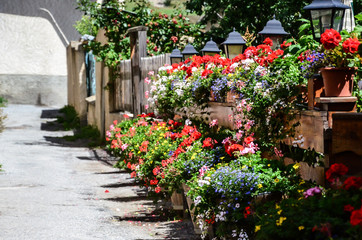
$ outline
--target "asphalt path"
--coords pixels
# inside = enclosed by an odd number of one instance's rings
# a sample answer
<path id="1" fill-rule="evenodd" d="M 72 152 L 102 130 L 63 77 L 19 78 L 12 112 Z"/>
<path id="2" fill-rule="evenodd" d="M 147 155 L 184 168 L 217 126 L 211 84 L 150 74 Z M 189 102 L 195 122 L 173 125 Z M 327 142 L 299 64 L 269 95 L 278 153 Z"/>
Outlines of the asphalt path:
<path id="1" fill-rule="evenodd" d="M 75 239 L 83 240 L 102 239 L 195 239 L 190 230 L 189 225 L 179 220 L 164 219 L 154 213 L 155 205 L 143 195 L 141 189 L 134 185 L 128 174 L 113 168 L 111 160 L 102 150 L 89 149 L 79 142 L 71 143 L 66 143 L 58 137 L 71 134 L 73 132 L 57 130 L 53 122 L 57 110 L 39 106 L 21 105 L 9 105 L 4 110 L 7 115 L 4 132 L 0 133 L 0 160 L 3 170 L 0 174 L 0 239 L 10 240 Z"/>

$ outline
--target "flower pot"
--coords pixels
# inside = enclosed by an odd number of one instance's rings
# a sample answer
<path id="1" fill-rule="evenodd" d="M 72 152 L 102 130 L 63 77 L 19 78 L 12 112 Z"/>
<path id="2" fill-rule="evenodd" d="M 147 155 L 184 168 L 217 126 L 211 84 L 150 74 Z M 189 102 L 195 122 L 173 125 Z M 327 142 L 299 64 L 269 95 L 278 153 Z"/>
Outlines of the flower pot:
<path id="1" fill-rule="evenodd" d="M 352 96 L 354 75 L 355 75 L 356 69 L 357 68 L 335 68 L 327 67 L 321 69 L 321 74 L 323 78 L 323 82 L 325 91 L 325 96 L 328 97 L 348 97 Z"/>

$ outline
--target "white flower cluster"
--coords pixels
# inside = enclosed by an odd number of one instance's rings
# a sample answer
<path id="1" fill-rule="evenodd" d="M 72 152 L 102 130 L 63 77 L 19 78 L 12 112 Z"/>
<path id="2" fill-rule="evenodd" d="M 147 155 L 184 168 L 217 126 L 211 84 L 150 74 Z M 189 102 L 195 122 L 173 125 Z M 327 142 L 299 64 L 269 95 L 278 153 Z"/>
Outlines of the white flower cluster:
<path id="1" fill-rule="evenodd" d="M 198 196 L 194 199 L 194 203 L 196 207 L 201 201 L 201 196 Z"/>
<path id="2" fill-rule="evenodd" d="M 201 187 L 205 185 L 206 183 L 206 185 L 210 185 L 209 179 L 210 180 L 211 180 L 210 177 L 206 177 L 203 179 L 199 179 L 198 181 L 198 185 Z"/>
<path id="3" fill-rule="evenodd" d="M 216 213 L 215 220 L 217 222 L 222 221 L 226 221 L 226 214 L 227 216 L 226 211 L 220 211 L 217 215 Z"/>
<path id="4" fill-rule="evenodd" d="M 254 63 L 256 62 L 252 59 L 248 58 L 246 59 L 241 61 L 242 64 L 244 69 L 246 70 L 250 70 L 250 66 Z"/>
<path id="5" fill-rule="evenodd" d="M 237 231 L 238 230 L 232 230 L 232 237 L 238 237 L 238 238 L 238 240 L 248 240 L 249 238 L 246 232 L 242 229 L 239 234 L 239 236 L 238 236 Z"/>
<path id="6" fill-rule="evenodd" d="M 303 135 L 298 135 L 300 136 L 296 137 L 292 143 L 293 147 L 298 147 L 298 144 L 300 147 L 304 147 L 304 142 L 305 140 Z"/>

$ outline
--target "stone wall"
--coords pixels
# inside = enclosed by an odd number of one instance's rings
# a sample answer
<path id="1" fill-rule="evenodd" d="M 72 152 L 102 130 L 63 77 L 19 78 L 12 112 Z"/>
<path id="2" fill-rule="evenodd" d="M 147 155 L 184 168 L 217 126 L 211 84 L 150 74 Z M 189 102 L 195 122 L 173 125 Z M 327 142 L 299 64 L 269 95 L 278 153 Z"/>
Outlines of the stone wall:
<path id="1" fill-rule="evenodd" d="M 82 13 L 75 9 L 76 0 L 34 0 L 30 1 L 16 0 L 2 1 L 0 9 L 0 25 L 1 39 L 0 50 L 1 54 L 0 63 L 0 96 L 6 98 L 10 103 L 37 104 L 53 106 L 63 106 L 67 104 L 67 79 L 66 48 L 71 40 L 78 40 L 80 36 L 73 26 L 77 20 L 81 19 Z"/>

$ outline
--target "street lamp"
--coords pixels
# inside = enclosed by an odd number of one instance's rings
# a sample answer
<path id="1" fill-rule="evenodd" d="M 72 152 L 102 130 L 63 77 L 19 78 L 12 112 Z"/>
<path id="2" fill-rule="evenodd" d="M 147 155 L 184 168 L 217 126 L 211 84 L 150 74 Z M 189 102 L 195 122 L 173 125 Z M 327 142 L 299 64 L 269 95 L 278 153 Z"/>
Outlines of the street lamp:
<path id="1" fill-rule="evenodd" d="M 191 44 L 187 44 L 182 52 L 183 58 L 185 60 L 193 56 L 198 54 L 198 53 Z"/>
<path id="2" fill-rule="evenodd" d="M 284 36 L 289 35 L 289 33 L 285 32 L 284 28 L 282 26 L 281 22 L 275 19 L 275 14 L 273 18 L 273 19 L 267 22 L 266 26 L 263 28 L 264 29 L 257 34 L 261 35 L 263 38 L 263 40 L 269 37 L 273 42 L 273 44 L 272 48 L 274 49 L 280 46 L 280 42 L 281 43 Z"/>
<path id="3" fill-rule="evenodd" d="M 342 30 L 343 21 L 345 10 L 350 8 L 349 6 L 345 5 L 339 0 L 315 0 L 310 4 L 302 9 L 310 11 L 310 18 L 313 36 L 316 41 L 319 41 L 322 33 L 324 33 L 326 29 L 330 29 L 332 28 L 339 32 Z"/>
<path id="4" fill-rule="evenodd" d="M 181 62 L 182 62 L 183 56 L 184 55 L 182 55 L 180 50 L 176 48 L 177 49 L 174 49 L 171 53 L 170 57 L 171 65 L 176 63 L 177 64 Z"/>
<path id="5" fill-rule="evenodd" d="M 243 52 L 243 48 L 246 43 L 241 34 L 235 31 L 235 27 L 233 30 L 233 32 L 229 33 L 228 38 L 221 44 L 224 45 L 225 51 L 227 58 L 232 59 Z"/>
<path id="6" fill-rule="evenodd" d="M 204 47 L 201 51 L 204 57 L 206 55 L 213 56 L 217 54 L 220 54 L 220 50 L 217 45 L 212 39 L 211 37 L 210 41 L 207 42 Z"/>

